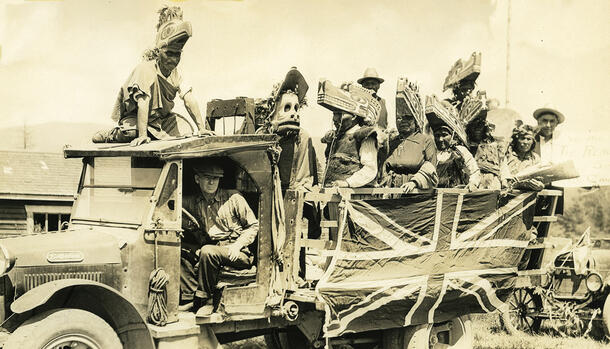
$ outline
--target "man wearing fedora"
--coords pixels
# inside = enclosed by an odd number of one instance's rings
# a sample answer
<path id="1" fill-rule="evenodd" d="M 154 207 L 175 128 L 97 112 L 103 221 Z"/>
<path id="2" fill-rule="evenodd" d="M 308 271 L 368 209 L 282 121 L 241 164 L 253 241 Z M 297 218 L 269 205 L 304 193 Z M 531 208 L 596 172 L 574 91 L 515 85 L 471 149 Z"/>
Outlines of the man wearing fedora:
<path id="1" fill-rule="evenodd" d="M 565 116 L 555 108 L 549 106 L 545 106 L 534 111 L 532 116 L 537 120 L 539 131 L 536 137 L 536 144 L 534 150 L 536 153 L 540 155 L 542 162 L 558 162 L 559 158 L 558 159 L 559 146 L 557 138 L 557 133 L 555 130 L 557 126 L 565 121 Z"/>
<path id="2" fill-rule="evenodd" d="M 538 133 L 535 138 L 534 152 L 540 156 L 542 162 L 550 163 L 554 162 L 556 163 L 561 161 L 560 156 L 560 144 L 558 138 L 557 126 L 565 121 L 565 116 L 554 107 L 546 104 L 544 107 L 536 109 L 533 113 L 533 117 L 537 120 L 538 128 Z M 563 195 L 558 198 L 554 214 L 563 214 L 564 202 Z M 545 222 L 541 222 L 536 225 L 539 233 L 543 231 L 548 232 L 549 224 Z M 537 210 L 546 210 L 550 204 L 548 198 L 537 205 Z M 563 191 L 563 189 L 550 185 L 546 187 Z"/>
<path id="3" fill-rule="evenodd" d="M 369 68 L 364 71 L 363 77 L 357 80 L 358 84 L 367 89 L 373 90 L 374 92 L 373 96 L 380 102 L 382 108 L 379 117 L 377 121 L 377 125 L 384 129 L 387 128 L 387 112 L 385 100 L 377 95 L 377 93 L 380 87 L 380 84 L 384 82 L 384 78 L 380 78 L 375 68 Z"/>

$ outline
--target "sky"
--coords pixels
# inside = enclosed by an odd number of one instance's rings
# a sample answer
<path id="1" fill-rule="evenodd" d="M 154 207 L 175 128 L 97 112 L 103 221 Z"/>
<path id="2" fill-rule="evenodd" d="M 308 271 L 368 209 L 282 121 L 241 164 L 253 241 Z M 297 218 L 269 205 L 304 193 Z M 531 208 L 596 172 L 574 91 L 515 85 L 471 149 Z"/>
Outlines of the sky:
<path id="1" fill-rule="evenodd" d="M 610 129 L 610 107 L 606 101 L 610 91 L 610 20 L 610 0 L 511 0 L 511 7 L 508 91 L 506 87 L 508 1 L 487 1 L 481 0 L 391 1 L 385 0 L 361 2 L 342 0 L 327 1 L 257 0 L 229 1 L 111 1 L 84 0 L 44 1 L 4 0 L 0 6 L 0 90 L 1 118 L 5 127 L 56 121 L 111 124 L 109 114 L 118 90 L 134 67 L 140 62 L 142 52 L 153 45 L 158 10 L 164 3 L 183 7 L 184 18 L 192 23 L 193 36 L 185 46 L 180 67 L 204 113 L 207 101 L 216 98 L 226 99 L 238 96 L 267 97 L 274 83 L 281 81 L 290 67 L 295 66 L 302 72 L 311 87 L 308 93 L 309 106 L 301 111 L 302 126 L 317 137 L 331 127 L 331 113 L 316 104 L 316 88 L 320 77 L 338 83 L 359 79 L 367 67 L 374 67 L 385 80 L 378 93 L 387 100 L 391 125 L 394 112 L 396 80 L 400 76 L 418 82 L 423 95 L 435 94 L 444 97 L 442 85 L 448 71 L 458 58 L 467 59 L 474 50 L 482 53 L 482 71 L 477 82 L 477 89 L 486 90 L 488 97 L 496 98 L 519 113 L 525 122 L 533 124 L 532 111 L 546 104 L 554 105 L 566 115 L 566 122 L 561 127 L 571 133 L 603 143 Z M 178 101 L 178 112 L 187 113 Z"/>

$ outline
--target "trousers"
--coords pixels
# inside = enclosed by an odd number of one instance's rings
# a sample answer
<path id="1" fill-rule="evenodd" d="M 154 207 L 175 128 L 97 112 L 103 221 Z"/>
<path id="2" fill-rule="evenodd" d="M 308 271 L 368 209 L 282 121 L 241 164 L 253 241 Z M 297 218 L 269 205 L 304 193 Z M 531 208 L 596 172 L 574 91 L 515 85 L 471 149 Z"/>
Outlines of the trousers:
<path id="1" fill-rule="evenodd" d="M 183 255 L 181 259 L 181 299 L 184 301 L 192 299 L 193 295 L 203 299 L 211 299 L 215 292 L 219 274 L 222 267 L 226 266 L 237 269 L 246 269 L 250 268 L 253 262 L 253 257 L 241 251 L 236 261 L 230 261 L 228 247 L 215 245 L 204 245 L 200 250 L 199 258 L 196 264 L 193 265 L 193 259 Z"/>

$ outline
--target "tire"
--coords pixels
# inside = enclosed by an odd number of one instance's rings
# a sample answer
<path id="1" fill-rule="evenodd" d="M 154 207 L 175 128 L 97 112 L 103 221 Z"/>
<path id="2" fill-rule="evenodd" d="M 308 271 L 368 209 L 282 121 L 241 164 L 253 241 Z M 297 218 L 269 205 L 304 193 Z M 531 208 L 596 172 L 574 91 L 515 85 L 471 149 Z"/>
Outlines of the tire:
<path id="1" fill-rule="evenodd" d="M 382 342 L 383 344 L 383 349 L 423 349 L 446 348 L 465 349 L 472 348 L 473 344 L 473 334 L 471 321 L 469 316 L 462 316 L 442 323 L 411 326 L 401 329 L 384 330 Z"/>
<path id="2" fill-rule="evenodd" d="M 270 333 L 265 335 L 264 338 L 268 349 L 312 349 L 313 347 L 306 338 L 301 332 L 298 328 L 288 328 L 284 331 L 282 331 L 275 329 Z"/>
<path id="3" fill-rule="evenodd" d="M 543 307 L 541 297 L 533 293 L 532 289 L 519 288 L 514 290 L 507 300 L 509 309 L 508 311 L 500 313 L 500 322 L 508 334 L 513 335 L 518 335 L 524 332 L 533 334 L 539 332 L 542 320 L 542 319 L 531 314 L 532 312 L 541 311 Z"/>
<path id="4" fill-rule="evenodd" d="M 602 319 L 601 324 L 599 324 L 599 327 L 601 327 L 600 331 L 600 337 L 604 337 L 608 340 L 610 340 L 610 293 L 608 296 L 607 294 L 602 311 L 601 317 Z"/>
<path id="5" fill-rule="evenodd" d="M 26 321 L 10 335 L 4 345 L 4 349 L 17 349 L 28 348 L 35 349 L 66 348 L 117 349 L 122 349 L 123 347 L 117 335 L 109 324 L 95 314 L 83 310 L 62 308 L 48 311 L 34 316 Z"/>

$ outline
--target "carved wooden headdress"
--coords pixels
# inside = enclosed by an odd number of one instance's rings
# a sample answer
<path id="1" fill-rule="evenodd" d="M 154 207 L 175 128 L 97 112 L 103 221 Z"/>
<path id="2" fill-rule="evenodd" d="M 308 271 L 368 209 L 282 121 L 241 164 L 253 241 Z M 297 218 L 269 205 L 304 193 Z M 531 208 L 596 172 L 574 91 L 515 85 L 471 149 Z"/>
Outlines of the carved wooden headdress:
<path id="1" fill-rule="evenodd" d="M 461 121 L 454 106 L 447 102 L 439 100 L 437 96 L 434 95 L 426 97 L 426 101 L 425 114 L 432 129 L 435 129 L 439 127 L 446 126 L 450 128 L 462 143 L 463 145 L 467 144 L 467 137 L 464 125 Z"/>
<path id="2" fill-rule="evenodd" d="M 448 73 L 443 86 L 443 91 L 453 87 L 465 81 L 475 81 L 479 75 L 481 71 L 481 52 L 473 52 L 469 59 L 466 61 L 459 59 L 453 66 Z"/>
<path id="3" fill-rule="evenodd" d="M 373 95 L 373 91 L 366 89 L 355 83 L 350 83 L 344 84 L 340 87 L 336 87 L 328 80 L 322 79 L 319 81 L 318 94 L 318 104 L 332 111 L 343 111 L 363 118 L 367 124 L 375 124 L 381 112 L 381 104 Z"/>

